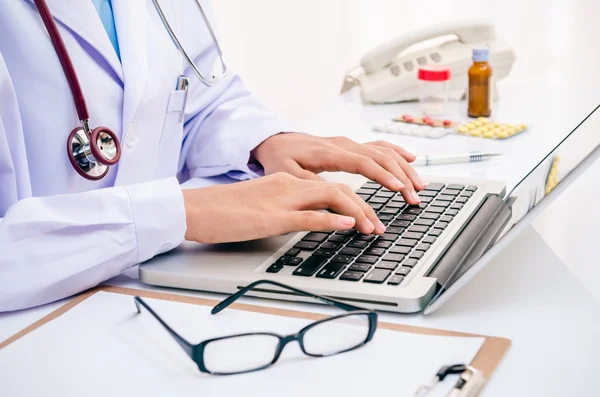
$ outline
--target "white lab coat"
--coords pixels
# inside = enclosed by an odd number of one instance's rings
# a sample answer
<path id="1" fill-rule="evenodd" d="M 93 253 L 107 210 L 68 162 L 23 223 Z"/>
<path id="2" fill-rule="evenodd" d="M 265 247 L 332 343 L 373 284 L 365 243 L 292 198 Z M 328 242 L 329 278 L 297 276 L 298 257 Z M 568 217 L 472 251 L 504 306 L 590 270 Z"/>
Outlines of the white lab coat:
<path id="1" fill-rule="evenodd" d="M 80 292 L 181 243 L 186 229 L 184 205 L 179 183 L 187 178 L 227 174 L 237 179 L 255 177 L 261 172 L 248 166 L 250 151 L 271 135 L 286 130 L 283 122 L 271 114 L 243 88 L 237 76 L 231 75 L 215 87 L 207 88 L 195 76 L 175 47 L 150 0 L 112 0 L 121 56 L 121 63 L 90 0 L 47 0 L 77 72 L 88 106 L 92 126 L 106 125 L 114 131 L 122 142 L 122 158 L 102 181 L 88 181 L 77 174 L 67 158 L 66 141 L 69 132 L 79 125 L 72 95 L 48 35 L 32 0 L 0 1 L 0 311 L 11 311 L 51 302 Z M 199 63 L 210 42 L 210 37 L 192 37 L 196 24 L 204 23 L 193 0 L 161 0 L 171 22 Z M 183 73 L 190 78 L 190 89 L 183 122 L 179 120 L 183 94 L 175 91 L 177 76 Z M 209 4 L 204 0 L 204 7 L 215 25 Z"/>

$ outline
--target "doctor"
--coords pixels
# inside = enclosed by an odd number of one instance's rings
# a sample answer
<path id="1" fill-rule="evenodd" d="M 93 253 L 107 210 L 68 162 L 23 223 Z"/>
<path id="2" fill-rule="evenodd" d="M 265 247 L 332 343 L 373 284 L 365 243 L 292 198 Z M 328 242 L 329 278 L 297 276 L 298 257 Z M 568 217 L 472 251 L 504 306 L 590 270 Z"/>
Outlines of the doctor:
<path id="1" fill-rule="evenodd" d="M 293 132 L 243 88 L 239 78 L 230 72 L 212 87 L 202 83 L 172 39 L 152 0 L 13 0 L 0 2 L 0 311 L 11 311 L 47 303 L 78 293 L 162 252 L 172 249 L 186 239 L 209 243 L 249 240 L 293 231 L 350 229 L 354 227 L 364 233 L 382 233 L 385 229 L 369 206 L 347 187 L 322 181 L 316 174 L 325 170 L 359 173 L 401 193 L 412 204 L 420 202 L 415 192 L 425 186 L 409 164 L 415 156 L 387 142 L 360 144 L 344 138 L 320 138 Z M 105 127 L 114 131 L 114 141 L 106 134 L 97 141 L 113 148 L 120 147 L 118 162 L 106 168 L 106 174 L 95 180 L 85 179 L 71 158 L 70 132 L 81 125 L 81 112 L 38 7 L 45 3 L 72 62 L 87 107 L 90 128 Z M 159 7 L 196 65 L 214 64 L 218 47 L 195 0 L 162 0 Z M 182 191 L 180 183 L 190 178 L 223 175 L 245 182 Z M 188 91 L 176 89 L 180 74 L 189 78 Z M 202 1 L 202 9 L 212 21 L 208 2 Z M 335 213 L 321 213 L 318 209 L 333 209 Z"/>

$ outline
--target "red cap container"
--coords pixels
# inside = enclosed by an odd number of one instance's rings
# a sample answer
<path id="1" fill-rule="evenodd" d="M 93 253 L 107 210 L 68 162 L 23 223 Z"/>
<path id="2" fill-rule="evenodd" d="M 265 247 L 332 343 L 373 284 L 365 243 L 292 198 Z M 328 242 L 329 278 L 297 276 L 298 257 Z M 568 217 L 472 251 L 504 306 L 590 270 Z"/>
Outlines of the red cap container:
<path id="1" fill-rule="evenodd" d="M 449 80 L 451 76 L 450 68 L 446 66 L 437 66 L 434 65 L 430 66 L 424 66 L 419 68 L 418 73 L 418 79 L 425 81 L 432 81 L 436 82 L 445 81 Z"/>

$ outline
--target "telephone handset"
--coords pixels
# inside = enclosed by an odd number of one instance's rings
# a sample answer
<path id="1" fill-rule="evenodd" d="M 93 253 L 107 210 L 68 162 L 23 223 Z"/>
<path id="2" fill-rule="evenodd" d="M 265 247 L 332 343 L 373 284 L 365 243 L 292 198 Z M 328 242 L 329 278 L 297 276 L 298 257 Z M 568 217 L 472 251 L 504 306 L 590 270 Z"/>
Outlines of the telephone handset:
<path id="1" fill-rule="evenodd" d="M 494 81 L 496 82 L 508 76 L 516 58 L 514 51 L 506 42 L 496 36 L 494 24 L 484 20 L 464 20 L 462 21 L 439 25 L 416 31 L 383 44 L 369 52 L 362 59 L 359 75 L 347 76 L 346 81 L 351 80 L 360 86 L 363 98 L 366 102 L 377 103 L 387 103 L 416 100 L 419 96 L 419 87 L 417 77 L 418 68 L 423 65 L 447 65 L 451 70 L 450 91 L 461 90 L 465 92 L 468 84 L 467 72 L 472 63 L 471 56 L 473 48 L 486 46 L 490 48 L 490 60 L 494 73 Z M 454 34 L 456 38 L 428 48 L 404 53 L 408 48 L 425 41 Z"/>

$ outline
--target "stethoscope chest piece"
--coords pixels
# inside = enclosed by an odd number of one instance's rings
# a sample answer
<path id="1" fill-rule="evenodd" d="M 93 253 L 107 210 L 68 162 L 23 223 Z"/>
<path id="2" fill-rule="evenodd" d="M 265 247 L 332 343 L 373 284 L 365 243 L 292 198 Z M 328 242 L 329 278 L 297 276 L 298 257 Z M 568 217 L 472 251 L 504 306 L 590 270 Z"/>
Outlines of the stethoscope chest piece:
<path id="1" fill-rule="evenodd" d="M 98 180 L 102 178 L 107 174 L 110 167 L 118 162 L 121 154 L 119 141 L 115 134 L 109 129 L 105 127 L 98 127 L 90 132 L 85 122 L 83 127 L 78 127 L 70 133 L 67 142 L 67 153 L 70 161 L 75 170 L 83 177 L 90 180 Z"/>

